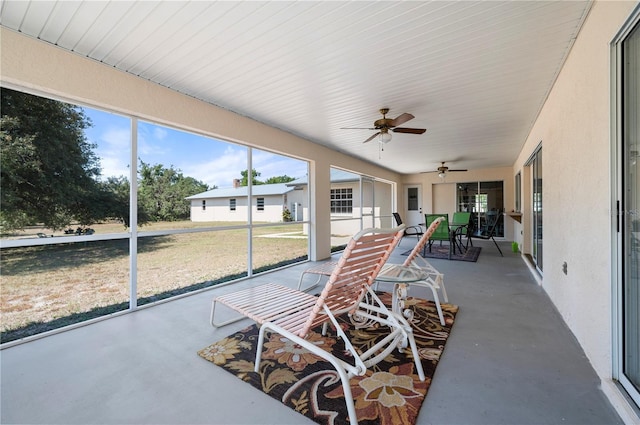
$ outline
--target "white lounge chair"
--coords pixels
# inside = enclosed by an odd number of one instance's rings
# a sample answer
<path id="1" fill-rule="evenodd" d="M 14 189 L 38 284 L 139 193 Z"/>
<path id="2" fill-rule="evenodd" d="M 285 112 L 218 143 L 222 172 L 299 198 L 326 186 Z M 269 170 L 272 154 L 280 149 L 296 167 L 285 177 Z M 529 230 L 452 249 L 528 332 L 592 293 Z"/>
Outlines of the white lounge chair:
<path id="1" fill-rule="evenodd" d="M 277 284 L 268 284 L 217 297 L 212 301 L 211 324 L 218 327 L 214 319 L 217 304 L 222 304 L 261 324 L 254 371 L 259 371 L 265 332 L 276 332 L 329 362 L 335 367 L 341 379 L 350 422 L 354 425 L 358 423 L 349 381 L 350 377 L 364 375 L 369 367 L 380 362 L 394 350 L 410 345 L 418 378 L 424 382 L 425 377 L 411 327 L 405 318 L 386 307 L 372 289 L 373 282 L 394 249 L 403 236 L 404 226 L 388 230 L 370 229 L 361 231 L 350 240 L 340 259 L 334 268 L 321 294 L 317 296 Z M 335 317 L 346 313 L 352 318 L 351 325 L 358 327 L 357 323 L 375 324 L 386 327 L 390 333 L 373 346 L 364 348 L 363 352 L 355 348 Z M 338 335 L 343 341 L 354 361 L 346 362 L 305 339 L 312 329 L 322 324 L 322 332 L 325 333 L 329 322 L 333 324 Z"/>

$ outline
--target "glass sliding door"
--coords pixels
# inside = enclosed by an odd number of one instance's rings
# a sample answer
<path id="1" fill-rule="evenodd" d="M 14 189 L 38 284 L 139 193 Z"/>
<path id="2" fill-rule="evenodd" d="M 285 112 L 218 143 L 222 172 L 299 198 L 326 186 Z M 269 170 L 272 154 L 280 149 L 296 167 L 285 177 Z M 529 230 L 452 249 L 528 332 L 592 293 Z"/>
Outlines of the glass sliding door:
<path id="1" fill-rule="evenodd" d="M 621 245 L 621 280 L 622 336 L 621 359 L 622 374 L 620 381 L 635 401 L 640 405 L 640 212 L 640 124 L 638 120 L 640 109 L 640 24 L 636 23 L 634 27 L 622 44 L 622 125 L 621 168 L 622 196 L 619 213 Z"/>
<path id="2" fill-rule="evenodd" d="M 540 148 L 534 155 L 531 163 L 532 177 L 532 214 L 533 242 L 532 257 L 538 269 L 543 272 L 543 217 L 542 170 L 542 154 Z"/>
<path id="3" fill-rule="evenodd" d="M 504 208 L 503 181 L 491 181 L 489 182 L 479 182 L 479 190 L 483 201 L 487 203 L 484 205 L 486 213 L 485 212 L 486 223 L 488 227 L 498 219 L 499 219 L 495 229 L 495 237 L 504 237 L 504 219 L 500 219 L 496 217 L 504 212 Z"/>
<path id="4" fill-rule="evenodd" d="M 487 232 L 490 225 L 496 220 L 496 216 L 503 213 L 504 209 L 504 198 L 503 189 L 504 185 L 502 181 L 490 181 L 486 182 L 469 182 L 457 183 L 456 191 L 457 209 L 458 212 L 471 212 L 474 222 L 474 228 L 478 231 Z M 496 227 L 495 237 L 504 237 L 504 221 L 501 219 Z"/>

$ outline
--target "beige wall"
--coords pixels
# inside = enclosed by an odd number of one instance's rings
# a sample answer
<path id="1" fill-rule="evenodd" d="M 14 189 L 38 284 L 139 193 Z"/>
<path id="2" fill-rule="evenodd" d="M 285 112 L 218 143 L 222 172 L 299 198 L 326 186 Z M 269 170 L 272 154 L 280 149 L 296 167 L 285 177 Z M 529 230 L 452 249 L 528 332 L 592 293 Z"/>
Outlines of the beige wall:
<path id="1" fill-rule="evenodd" d="M 432 209 L 431 213 L 447 213 L 450 221 L 456 209 L 456 183 L 442 182 L 444 183 L 435 184 L 431 185 L 431 199 Z"/>
<path id="2" fill-rule="evenodd" d="M 610 383 L 612 374 L 612 280 L 611 269 L 612 215 L 610 209 L 612 200 L 611 139 L 610 119 L 611 115 L 611 42 L 638 3 L 605 1 L 595 3 L 538 117 L 514 166 L 512 175 L 520 171 L 538 144 L 542 143 L 543 185 L 543 236 L 544 244 L 542 285 L 573 332 L 603 382 Z M 529 246 L 531 239 L 530 212 L 531 204 L 525 197 L 523 205 L 523 221 L 524 243 Z M 530 188 L 531 181 L 525 168 L 523 172 L 523 187 Z M 569 268 L 566 276 L 562 271 L 562 264 L 565 260 Z"/>
<path id="3" fill-rule="evenodd" d="M 330 191 L 329 168 L 333 166 L 395 182 L 399 181 L 400 175 L 366 162 L 341 154 L 282 131 L 184 95 L 40 41 L 26 37 L 16 32 L 0 27 L 1 78 L 3 86 L 141 118 L 153 122 L 263 149 L 310 161 L 310 186 L 317 209 L 311 213 L 312 226 L 311 231 L 315 244 L 311 246 L 310 258 L 314 260 L 328 258 L 330 254 L 330 235 L 329 196 L 314 197 L 315 193 L 324 194 Z"/>

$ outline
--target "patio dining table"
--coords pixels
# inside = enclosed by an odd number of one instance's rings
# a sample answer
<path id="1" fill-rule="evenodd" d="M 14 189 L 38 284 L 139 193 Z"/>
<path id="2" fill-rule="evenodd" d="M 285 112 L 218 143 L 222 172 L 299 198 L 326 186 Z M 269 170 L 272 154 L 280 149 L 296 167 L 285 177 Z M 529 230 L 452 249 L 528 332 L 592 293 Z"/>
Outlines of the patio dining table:
<path id="1" fill-rule="evenodd" d="M 450 260 L 452 256 L 456 254 L 456 245 L 460 254 L 461 254 L 467 250 L 463 248 L 462 244 L 457 242 L 457 239 L 463 229 L 468 229 L 468 223 L 449 223 L 449 246 L 448 259 Z M 426 253 L 427 245 L 424 246 L 423 253 L 423 257 Z M 421 222 L 420 226 L 424 226 L 425 224 Z"/>

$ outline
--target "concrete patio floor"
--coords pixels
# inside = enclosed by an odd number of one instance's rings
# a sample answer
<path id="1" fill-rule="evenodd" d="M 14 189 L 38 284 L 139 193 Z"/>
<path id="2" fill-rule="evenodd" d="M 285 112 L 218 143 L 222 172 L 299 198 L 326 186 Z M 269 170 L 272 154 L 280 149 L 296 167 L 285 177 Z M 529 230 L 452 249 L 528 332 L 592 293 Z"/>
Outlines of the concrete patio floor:
<path id="1" fill-rule="evenodd" d="M 209 324 L 210 300 L 216 294 L 234 291 L 251 285 L 273 281 L 295 287 L 301 273 L 311 262 L 160 304 L 79 328 L 1 350 L 1 423 L 7 424 L 309 424 L 313 422 L 196 355 L 198 350 L 252 323 L 246 319 L 215 331 Z M 509 244 L 501 243 L 505 258 L 501 257 L 492 243 L 473 242 L 483 247 L 478 261 L 474 263 L 440 260 L 431 261 L 444 275 L 450 302 L 461 308 L 418 419 L 418 424 L 617 424 L 622 422 L 599 388 L 599 380 L 577 342 L 544 292 L 538 285 L 520 255 L 511 252 Z M 391 262 L 403 262 L 401 253 L 411 248 L 416 240 L 406 236 L 392 256 Z M 428 298 L 427 291 L 413 289 L 409 295 Z"/>

